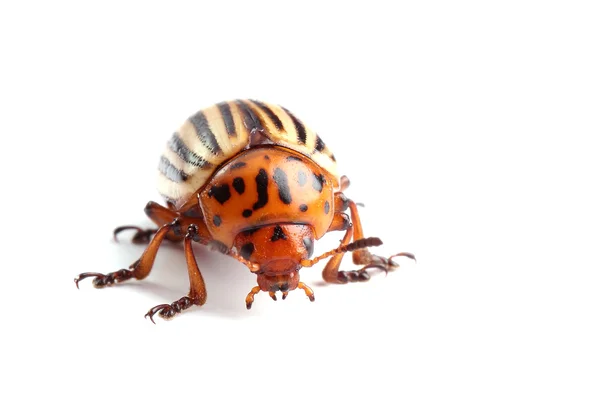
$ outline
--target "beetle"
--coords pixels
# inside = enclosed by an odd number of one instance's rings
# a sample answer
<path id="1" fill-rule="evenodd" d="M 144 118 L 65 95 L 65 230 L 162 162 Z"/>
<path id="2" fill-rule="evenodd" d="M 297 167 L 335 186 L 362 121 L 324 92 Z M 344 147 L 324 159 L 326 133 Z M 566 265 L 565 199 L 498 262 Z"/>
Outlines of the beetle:
<path id="1" fill-rule="evenodd" d="M 299 279 L 299 269 L 314 266 L 320 260 L 330 258 L 322 273 L 323 280 L 330 283 L 343 283 L 370 280 L 369 269 L 374 268 L 387 272 L 399 265 L 391 259 L 401 256 L 415 259 L 414 254 L 403 252 L 386 258 L 372 254 L 367 248 L 383 244 L 378 237 L 364 237 L 356 203 L 343 194 L 350 184 L 348 177 L 338 175 L 336 160 L 332 152 L 318 135 L 286 108 L 256 100 L 233 100 L 219 103 L 203 109 L 188 118 L 171 137 L 159 161 L 157 187 L 167 206 L 150 201 L 145 208 L 145 213 L 157 225 L 158 229 L 144 229 L 134 226 L 123 226 L 115 229 L 114 236 L 126 230 L 134 230 L 133 243 L 148 243 L 145 252 L 128 268 L 105 274 L 90 272 L 80 274 L 74 279 L 78 289 L 80 280 L 92 277 L 95 288 L 101 288 L 131 279 L 144 279 L 150 273 L 159 247 L 165 239 L 183 243 L 190 284 L 189 293 L 170 304 L 161 304 L 151 308 L 146 315 L 154 323 L 153 315 L 169 319 L 194 305 L 203 306 L 207 297 L 205 283 L 194 256 L 192 242 L 198 242 L 235 259 L 257 275 L 257 284 L 246 297 L 246 307 L 250 309 L 257 293 L 265 291 L 276 301 L 276 291 L 281 291 L 283 300 L 291 290 L 300 289 L 314 302 L 313 290 Z M 317 257 L 311 259 L 315 242 L 331 231 L 346 231 L 340 246 Z M 353 271 L 340 271 L 339 267 L 345 252 L 352 252 L 353 263 L 364 267 Z"/>

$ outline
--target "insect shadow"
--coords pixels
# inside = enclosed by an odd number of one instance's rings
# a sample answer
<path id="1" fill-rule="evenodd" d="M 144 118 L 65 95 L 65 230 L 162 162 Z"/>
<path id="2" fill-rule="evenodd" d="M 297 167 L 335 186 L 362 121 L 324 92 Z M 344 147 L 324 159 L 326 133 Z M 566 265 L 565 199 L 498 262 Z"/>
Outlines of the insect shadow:
<path id="1" fill-rule="evenodd" d="M 256 284 L 256 278 L 254 274 L 249 274 L 246 268 L 235 260 L 231 258 L 210 250 L 205 246 L 193 243 L 196 260 L 204 278 L 207 288 L 207 303 L 202 307 L 193 307 L 185 311 L 186 315 L 193 317 L 208 313 L 231 318 L 250 318 L 260 314 L 260 307 L 250 312 L 246 309 L 244 300 L 248 290 Z M 162 245 L 158 253 L 152 270 L 149 276 L 143 280 L 138 281 L 134 280 L 119 283 L 114 287 L 124 287 L 149 294 L 153 301 L 168 303 L 187 294 L 189 290 L 189 283 L 187 267 L 182 243 L 175 243 L 167 242 Z M 137 257 L 141 256 L 145 245 L 134 244 L 124 238 L 117 245 L 121 248 L 117 257 L 122 265 L 129 265 Z"/>

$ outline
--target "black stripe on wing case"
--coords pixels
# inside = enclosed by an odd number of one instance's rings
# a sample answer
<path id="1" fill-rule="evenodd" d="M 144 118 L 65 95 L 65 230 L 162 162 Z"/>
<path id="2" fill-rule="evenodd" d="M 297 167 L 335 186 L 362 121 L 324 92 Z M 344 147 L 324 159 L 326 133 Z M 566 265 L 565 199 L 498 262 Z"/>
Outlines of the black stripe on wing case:
<path id="1" fill-rule="evenodd" d="M 279 131 L 283 130 L 283 124 L 279 117 L 265 104 L 259 101 L 255 100 L 250 100 L 251 102 L 257 106 L 266 114 Z"/>
<path id="2" fill-rule="evenodd" d="M 159 171 L 168 179 L 174 182 L 180 183 L 185 181 L 188 179 L 188 175 L 174 166 L 166 157 L 162 156 L 160 160 L 159 167 Z"/>
<path id="3" fill-rule="evenodd" d="M 235 103 L 239 108 L 241 113 L 242 113 L 244 124 L 247 129 L 250 133 L 256 130 L 260 130 L 264 131 L 264 128 L 261 123 L 260 120 L 256 114 L 247 104 L 240 100 L 236 100 Z"/>
<path id="4" fill-rule="evenodd" d="M 315 150 L 319 152 L 322 152 L 325 147 L 325 144 L 321 138 L 317 135 L 316 137 L 316 141 Z"/>
<path id="5" fill-rule="evenodd" d="M 202 111 L 200 111 L 189 118 L 190 122 L 192 123 L 196 130 L 198 136 L 202 143 L 215 155 L 222 154 L 222 151 L 217 141 L 215 136 L 210 127 L 205 115 Z"/>
<path id="6" fill-rule="evenodd" d="M 307 136 L 305 127 L 302 122 L 295 117 L 290 111 L 285 108 L 281 107 L 289 116 L 292 120 L 294 124 L 297 134 L 297 138 L 300 143 L 305 144 L 306 144 L 306 138 Z"/>
<path id="7" fill-rule="evenodd" d="M 233 118 L 230 107 L 228 103 L 222 102 L 217 105 L 222 116 L 226 129 L 228 135 L 232 137 L 236 136 L 235 126 Z"/>
<path id="8" fill-rule="evenodd" d="M 175 132 L 168 143 L 169 148 L 176 153 L 183 160 L 190 164 L 200 168 L 208 168 L 212 167 L 212 164 L 194 152 L 190 150 L 177 134 Z"/>

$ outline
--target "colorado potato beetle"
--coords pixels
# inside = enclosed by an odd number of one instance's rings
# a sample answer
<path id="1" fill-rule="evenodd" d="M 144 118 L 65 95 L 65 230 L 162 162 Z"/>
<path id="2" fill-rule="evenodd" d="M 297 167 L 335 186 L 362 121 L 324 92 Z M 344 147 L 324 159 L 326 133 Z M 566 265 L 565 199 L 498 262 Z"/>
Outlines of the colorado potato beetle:
<path id="1" fill-rule="evenodd" d="M 398 253 L 388 258 L 372 255 L 367 248 L 383 244 L 377 237 L 364 237 L 356 203 L 342 193 L 350 184 L 348 177 L 338 175 L 336 159 L 322 139 L 290 111 L 283 107 L 254 100 L 235 100 L 216 104 L 200 111 L 188 118 L 169 140 L 158 164 L 158 189 L 167 206 L 150 201 L 145 208 L 145 213 L 159 227 L 154 230 L 125 225 L 114 230 L 115 237 L 124 230 L 134 230 L 133 242 L 148 244 L 142 256 L 128 268 L 105 274 L 86 272 L 75 277 L 77 288 L 82 279 L 93 277 L 93 286 L 100 288 L 131 279 L 144 279 L 151 271 L 158 249 L 164 240 L 183 242 L 190 283 L 189 294 L 170 304 L 162 304 L 150 309 L 146 315 L 152 320 L 155 314 L 167 319 L 194 305 L 204 305 L 207 295 L 205 284 L 193 253 L 192 242 L 198 242 L 237 260 L 257 275 L 257 284 L 246 297 L 246 306 L 250 310 L 255 295 L 261 291 L 267 292 L 276 301 L 276 291 L 281 291 L 283 300 L 293 289 L 302 289 L 310 300 L 315 301 L 312 289 L 300 280 L 299 269 L 314 266 L 318 261 L 330 258 L 321 274 L 327 283 L 344 283 L 368 280 L 371 267 L 387 271 L 398 265 L 391 259 L 398 256 L 415 257 L 409 253 Z M 330 231 L 346 231 L 340 246 L 312 259 L 314 243 Z M 352 252 L 353 263 L 365 267 L 352 271 L 340 271 L 339 267 L 345 252 Z"/>

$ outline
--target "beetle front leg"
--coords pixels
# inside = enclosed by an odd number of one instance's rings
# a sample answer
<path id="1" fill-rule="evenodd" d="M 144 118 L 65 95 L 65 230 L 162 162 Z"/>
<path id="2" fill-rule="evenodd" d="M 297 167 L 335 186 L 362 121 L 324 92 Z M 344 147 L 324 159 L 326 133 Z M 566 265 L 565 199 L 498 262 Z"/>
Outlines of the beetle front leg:
<path id="1" fill-rule="evenodd" d="M 198 239 L 198 227 L 195 225 L 190 225 L 187 233 L 184 239 L 184 243 L 185 255 L 187 264 L 190 283 L 190 289 L 188 295 L 183 297 L 176 301 L 170 304 L 164 304 L 158 305 L 149 310 L 145 317 L 149 317 L 152 322 L 155 323 L 153 316 L 158 313 L 159 316 L 165 319 L 170 319 L 177 314 L 194 305 L 202 306 L 206 301 L 207 294 L 204 280 L 196 262 L 192 247 L 192 240 Z"/>
<path id="2" fill-rule="evenodd" d="M 386 272 L 398 266 L 392 259 L 399 256 L 404 256 L 412 259 L 416 258 L 410 253 L 399 253 L 393 256 L 386 258 L 372 254 L 367 248 L 356 249 L 352 254 L 355 265 L 365 265 L 361 269 L 349 271 L 340 271 L 339 269 L 344 253 L 336 254 L 331 257 L 323 271 L 322 275 L 324 280 L 331 283 L 344 283 L 370 280 L 369 269 L 378 269 Z M 359 241 L 364 239 L 361 222 L 359 217 L 356 203 L 350 200 L 342 193 L 339 192 L 335 194 L 335 210 L 334 219 L 328 231 L 342 230 L 346 230 L 346 234 L 342 240 L 342 245 L 348 245 L 352 239 Z M 348 219 L 347 215 L 340 212 L 350 208 L 351 218 L 352 223 L 344 222 Z"/>
<path id="3" fill-rule="evenodd" d="M 399 253 L 387 258 L 373 254 L 366 248 L 355 250 L 352 254 L 354 264 L 359 265 L 366 265 L 360 271 L 364 272 L 367 278 L 363 280 L 368 280 L 369 276 L 366 271 L 369 269 L 379 269 L 387 273 L 390 270 L 399 266 L 396 262 L 393 261 L 393 258 L 403 256 L 415 260 L 417 260 L 413 254 L 405 252 Z M 349 205 L 353 227 L 353 236 L 354 240 L 362 239 L 364 236 L 360 219 L 356 203 L 350 200 Z"/>

